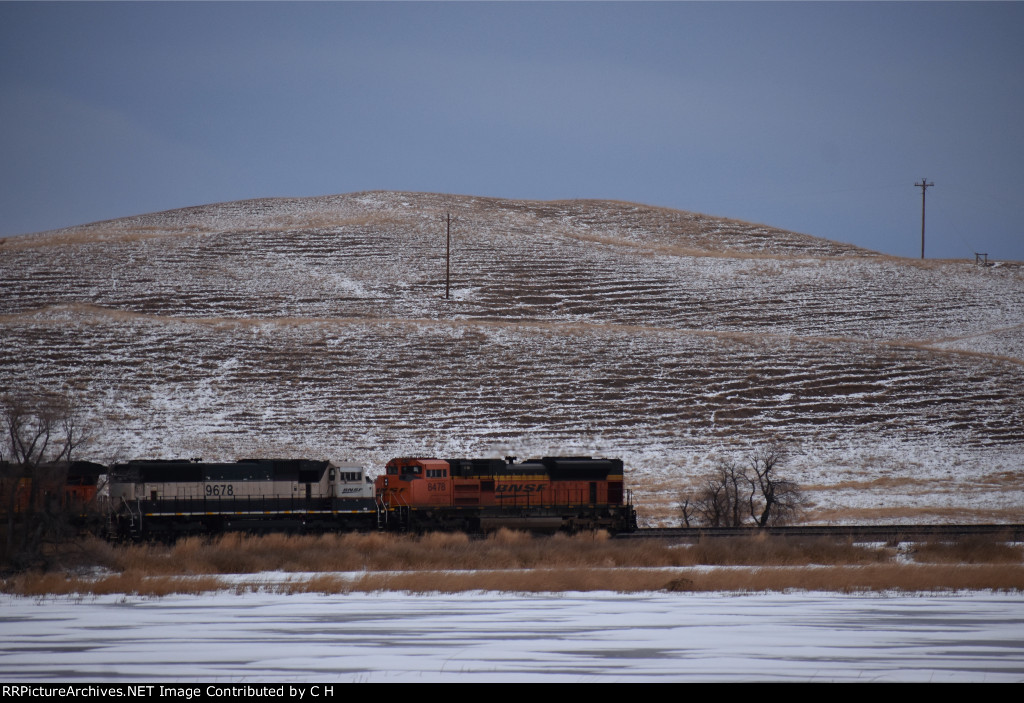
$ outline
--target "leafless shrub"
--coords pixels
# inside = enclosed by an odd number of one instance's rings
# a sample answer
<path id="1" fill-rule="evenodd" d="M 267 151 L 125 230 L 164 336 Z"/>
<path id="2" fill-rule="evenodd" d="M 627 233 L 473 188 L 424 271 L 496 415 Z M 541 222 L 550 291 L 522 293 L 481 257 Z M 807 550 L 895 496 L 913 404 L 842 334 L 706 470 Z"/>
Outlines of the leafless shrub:
<path id="1" fill-rule="evenodd" d="M 721 459 L 713 471 L 700 479 L 694 488 L 680 494 L 677 503 L 685 526 L 701 525 L 711 527 L 739 527 L 747 525 L 761 527 L 787 524 L 796 520 L 808 502 L 797 484 L 779 475 L 778 470 L 788 456 L 784 445 L 773 441 L 752 451 L 744 462 L 729 457 Z"/>

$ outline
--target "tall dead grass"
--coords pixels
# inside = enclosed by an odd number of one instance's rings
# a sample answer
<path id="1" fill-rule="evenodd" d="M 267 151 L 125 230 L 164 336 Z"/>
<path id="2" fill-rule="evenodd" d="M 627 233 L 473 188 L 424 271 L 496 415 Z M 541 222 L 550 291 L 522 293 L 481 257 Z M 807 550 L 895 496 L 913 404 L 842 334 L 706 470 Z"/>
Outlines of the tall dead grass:
<path id="1" fill-rule="evenodd" d="M 705 540 L 691 545 L 662 540 L 611 540 L 605 532 L 536 537 L 524 532 L 501 530 L 481 540 L 459 533 L 431 533 L 419 536 L 383 534 L 328 534 L 316 536 L 228 534 L 212 538 L 191 537 L 170 545 L 145 544 L 114 547 L 98 540 L 86 542 L 79 553 L 78 570 L 87 564 L 100 569 L 103 576 L 71 576 L 59 573 L 24 573 L 0 581 L 0 591 L 27 596 L 120 593 L 148 596 L 199 593 L 230 588 L 238 592 L 321 593 L 386 590 L 418 593 L 478 590 L 517 592 L 605 590 L 623 592 L 659 590 L 706 591 L 746 591 L 798 589 L 848 592 L 870 590 L 1024 589 L 1024 547 L 984 538 L 917 543 L 908 554 L 891 547 L 820 538 L 785 538 L 756 533 L 746 538 Z M 219 575 L 276 572 L 302 573 L 279 584 L 234 578 L 231 585 Z"/>
<path id="2" fill-rule="evenodd" d="M 87 596 L 121 594 L 155 597 L 176 594 L 198 595 L 212 591 L 233 590 L 237 593 L 256 592 L 284 594 L 310 593 L 331 594 L 386 591 L 422 594 L 485 591 L 511 593 L 612 591 L 622 593 L 659 591 L 696 592 L 822 591 L 844 593 L 891 591 L 918 592 L 973 590 L 1024 591 L 1024 565 L 957 565 L 875 564 L 863 566 L 805 567 L 746 567 L 666 569 L 627 568 L 623 569 L 571 568 L 459 571 L 370 572 L 354 578 L 336 574 L 324 574 L 268 585 L 257 581 L 228 584 L 217 577 L 147 576 L 134 572 L 89 579 L 52 574 L 22 574 L 3 583 L 4 592 L 22 596 L 64 595 Z"/>
<path id="3" fill-rule="evenodd" d="M 199 575 L 255 573 L 267 571 L 316 572 L 586 568 L 643 568 L 709 565 L 718 566 L 859 565 L 886 563 L 898 555 L 894 548 L 826 538 L 774 537 L 754 531 L 748 538 L 706 539 L 693 544 L 678 544 L 666 539 L 611 540 L 606 532 L 543 536 L 502 529 L 483 539 L 471 539 L 463 533 L 428 533 L 420 536 L 373 533 L 306 535 L 273 534 L 254 536 L 232 533 L 211 538 L 187 537 L 172 545 L 142 544 L 114 547 L 98 540 L 87 541 L 77 565 L 89 564 L 118 572 L 137 572 L 153 575 Z M 976 539 L 948 547 L 937 543 L 920 547 L 921 560 L 974 563 L 1019 563 L 1024 561 L 1022 550 L 994 540 Z M 937 556 L 944 548 L 949 557 Z"/>
<path id="4" fill-rule="evenodd" d="M 100 565 L 117 571 L 138 570 L 153 574 L 200 574 L 253 573 L 263 571 L 309 572 L 420 570 L 429 569 L 459 569 L 530 568 L 568 566 L 611 566 L 678 565 L 687 562 L 683 551 L 655 541 L 628 543 L 609 540 L 607 533 L 535 538 L 524 532 L 500 530 L 483 540 L 472 540 L 462 533 L 429 533 L 418 537 L 376 533 L 309 536 L 274 534 L 259 536 L 228 534 L 213 538 L 188 537 L 171 546 L 155 544 L 129 545 L 112 551 Z"/>
<path id="5" fill-rule="evenodd" d="M 89 578 L 56 573 L 44 573 L 32 572 L 19 574 L 0 582 L 0 591 L 23 596 L 62 595 L 100 595 L 121 594 L 153 597 L 180 594 L 196 595 L 222 589 L 224 585 L 220 579 L 212 576 L 197 577 L 177 576 L 152 577 L 137 571 L 130 571 L 122 573 L 106 575 L 98 578 Z"/>
<path id="6" fill-rule="evenodd" d="M 370 568 L 376 557 L 401 550 L 400 539 L 392 535 L 376 534 L 327 534 L 312 536 L 277 534 L 250 536 L 237 533 L 229 533 L 214 538 L 190 537 L 179 540 L 173 545 L 152 544 L 128 545 L 115 551 L 112 561 L 101 565 L 117 570 L 140 570 L 152 574 L 203 574 L 254 573 L 264 571 L 308 572 L 317 571 L 352 571 Z"/>
<path id="7" fill-rule="evenodd" d="M 1019 564 L 1024 562 L 1024 546 L 975 536 L 953 541 L 934 540 L 913 545 L 912 556 L 915 561 L 926 563 L 957 564 Z"/>

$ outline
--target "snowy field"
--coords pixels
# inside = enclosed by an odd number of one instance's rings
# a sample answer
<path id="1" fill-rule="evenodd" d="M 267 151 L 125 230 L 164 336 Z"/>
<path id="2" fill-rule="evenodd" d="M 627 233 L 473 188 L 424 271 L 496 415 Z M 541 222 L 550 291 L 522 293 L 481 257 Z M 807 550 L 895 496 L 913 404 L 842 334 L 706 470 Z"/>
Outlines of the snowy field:
<path id="1" fill-rule="evenodd" d="M 145 215 L 6 240 L 0 265 L 0 390 L 62 391 L 78 406 L 94 436 L 80 457 L 108 464 L 138 458 L 202 457 L 211 462 L 252 456 L 305 457 L 362 463 L 374 475 L 392 457 L 596 455 L 623 459 L 642 525 L 677 525 L 677 493 L 728 456 L 740 457 L 773 436 L 794 451 L 785 473 L 804 488 L 812 504 L 809 523 L 1024 521 L 1024 266 L 1013 262 L 982 268 L 969 261 L 895 259 L 847 245 L 751 223 L 613 201 L 534 202 L 432 194 L 376 192 L 311 198 L 240 201 Z M 450 209 L 455 217 L 451 258 L 452 296 L 445 300 L 446 238 L 440 215 Z"/>
<path id="2" fill-rule="evenodd" d="M 579 593 L 523 595 L 485 593 L 427 596 L 394 594 L 282 595 L 221 593 L 213 596 L 57 598 L 0 597 L 0 679 L 9 682 L 292 682 L 480 681 L 617 682 L 766 680 L 771 681 L 1024 681 L 1024 598 L 1020 594 L 884 595 L 845 596 L 813 593 L 732 595 Z"/>

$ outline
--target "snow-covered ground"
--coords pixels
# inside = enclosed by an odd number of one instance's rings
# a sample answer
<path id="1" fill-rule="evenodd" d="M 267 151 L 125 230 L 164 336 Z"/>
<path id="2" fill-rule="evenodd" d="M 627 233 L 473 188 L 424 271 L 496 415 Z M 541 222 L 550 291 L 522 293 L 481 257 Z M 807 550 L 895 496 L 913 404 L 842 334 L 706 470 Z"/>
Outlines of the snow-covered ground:
<path id="1" fill-rule="evenodd" d="M 756 681 L 835 681 L 1024 682 L 1024 596 L 973 592 L 948 595 L 839 595 L 811 593 L 726 595 L 577 593 L 526 595 L 482 593 L 428 596 L 394 594 L 301 595 L 231 594 L 165 597 L 27 598 L 0 596 L 0 679 L 10 683 L 50 681 L 252 683 L 256 682 L 499 681 L 585 682 Z"/>
<path id="2" fill-rule="evenodd" d="M 1012 263 L 983 269 L 968 262 L 904 260 L 769 227 L 638 205 L 603 201 L 532 202 L 412 193 L 358 193 L 320 198 L 243 201 L 147 215 L 6 241 L 0 261 L 0 389 L 65 389 L 89 412 L 98 436 L 87 457 L 98 461 L 178 457 L 230 460 L 255 454 L 359 461 L 376 473 L 393 456 L 602 454 L 624 459 L 643 521 L 671 523 L 678 489 L 728 453 L 742 453 L 773 435 L 797 450 L 786 471 L 810 492 L 818 521 L 1024 521 L 1024 270 Z M 453 296 L 444 299 L 445 237 L 440 215 L 447 207 L 454 213 Z"/>

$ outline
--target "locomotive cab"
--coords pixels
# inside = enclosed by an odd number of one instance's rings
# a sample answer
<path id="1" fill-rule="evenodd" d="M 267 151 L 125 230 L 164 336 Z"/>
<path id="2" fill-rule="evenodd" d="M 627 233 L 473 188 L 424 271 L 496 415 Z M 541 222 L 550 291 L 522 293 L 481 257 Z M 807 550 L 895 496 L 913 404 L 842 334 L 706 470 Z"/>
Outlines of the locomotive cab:
<path id="1" fill-rule="evenodd" d="M 329 481 L 331 489 L 331 495 L 337 497 L 356 497 L 372 499 L 374 495 L 372 482 L 365 474 L 364 468 L 361 464 L 347 463 L 330 464 L 329 473 Z"/>
<path id="2" fill-rule="evenodd" d="M 378 477 L 375 485 L 378 497 L 389 507 L 426 506 L 451 506 L 452 486 L 451 472 L 448 462 L 435 459 L 411 458 L 396 458 L 388 462 L 384 475 Z"/>

